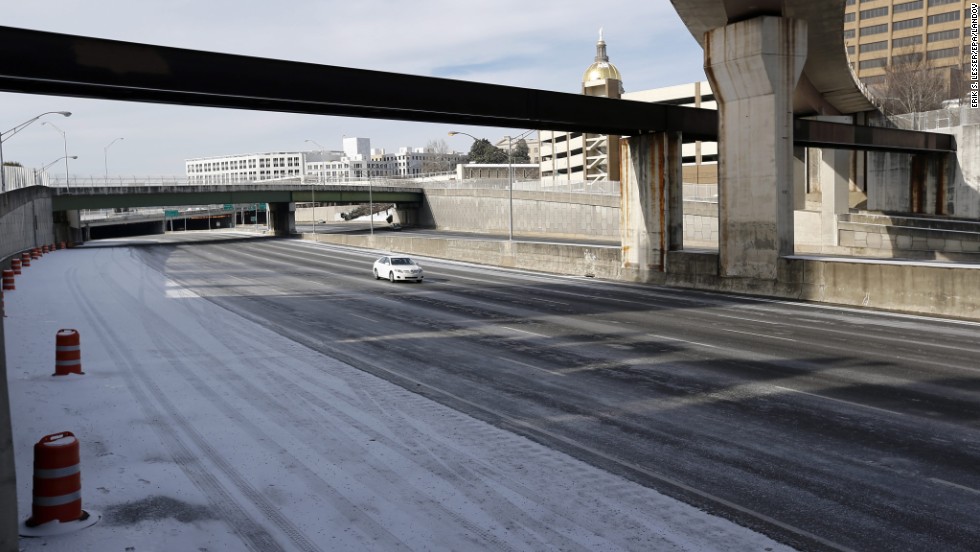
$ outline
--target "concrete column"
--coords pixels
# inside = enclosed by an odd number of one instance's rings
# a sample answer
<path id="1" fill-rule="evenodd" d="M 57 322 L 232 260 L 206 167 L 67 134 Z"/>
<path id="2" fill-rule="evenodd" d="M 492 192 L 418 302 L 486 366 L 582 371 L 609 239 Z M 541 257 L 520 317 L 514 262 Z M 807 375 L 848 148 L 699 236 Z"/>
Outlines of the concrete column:
<path id="1" fill-rule="evenodd" d="M 666 252 L 672 248 L 681 248 L 683 236 L 681 134 L 675 132 L 634 136 L 621 142 L 621 214 L 620 229 L 623 266 L 637 271 L 638 278 L 642 281 L 649 280 L 653 272 L 664 272 Z"/>
<path id="2" fill-rule="evenodd" d="M 793 190 L 792 195 L 794 204 L 793 205 L 794 210 L 804 210 L 806 206 L 807 180 L 808 176 L 807 172 L 807 148 L 800 146 L 794 146 L 793 151 Z"/>
<path id="3" fill-rule="evenodd" d="M 821 225 L 824 245 L 833 246 L 839 245 L 838 221 L 838 215 L 847 213 L 849 209 L 849 184 L 850 162 L 851 157 L 849 151 L 823 148 L 821 152 L 820 178 L 821 194 Z"/>
<path id="4" fill-rule="evenodd" d="M 269 225 L 272 231 L 275 236 L 288 236 L 295 233 L 295 203 L 278 202 L 280 203 L 268 203 L 269 210 L 267 214 L 270 218 Z"/>
<path id="5" fill-rule="evenodd" d="M 792 95 L 806 59 L 807 30 L 805 21 L 769 16 L 763 16 L 708 31 L 705 37 L 705 70 L 719 104 L 719 250 L 721 276 L 775 279 L 778 257 L 792 253 L 794 244 L 793 225 L 794 192 Z"/>

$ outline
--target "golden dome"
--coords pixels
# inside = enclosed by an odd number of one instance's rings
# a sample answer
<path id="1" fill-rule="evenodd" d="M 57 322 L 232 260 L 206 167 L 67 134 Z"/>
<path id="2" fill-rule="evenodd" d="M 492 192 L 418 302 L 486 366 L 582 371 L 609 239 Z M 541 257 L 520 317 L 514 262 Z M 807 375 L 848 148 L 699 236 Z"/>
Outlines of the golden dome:
<path id="1" fill-rule="evenodd" d="M 619 71 L 614 65 L 607 61 L 596 61 L 584 72 L 583 82 L 613 79 L 623 81 Z"/>
<path id="2" fill-rule="evenodd" d="M 606 44 L 603 39 L 602 34 L 602 29 L 599 30 L 599 39 L 596 46 L 597 53 L 594 61 L 586 71 L 583 77 L 583 82 L 587 82 L 599 80 L 606 80 L 613 79 L 622 81 L 621 75 L 618 69 L 614 65 L 610 63 L 606 50 Z"/>

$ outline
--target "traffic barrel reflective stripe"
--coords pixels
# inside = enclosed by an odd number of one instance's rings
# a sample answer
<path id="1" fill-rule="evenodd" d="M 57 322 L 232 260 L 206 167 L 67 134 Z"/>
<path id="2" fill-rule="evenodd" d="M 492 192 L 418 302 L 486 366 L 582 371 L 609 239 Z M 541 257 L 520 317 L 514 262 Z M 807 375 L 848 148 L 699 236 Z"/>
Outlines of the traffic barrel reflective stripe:
<path id="1" fill-rule="evenodd" d="M 11 290 L 15 290 L 15 280 L 14 271 L 11 269 L 4 269 L 2 272 L 2 290 L 8 291 Z"/>
<path id="2" fill-rule="evenodd" d="M 22 266 L 27 267 L 29 267 L 31 263 L 31 257 L 30 253 L 26 252 L 25 252 L 23 253 L 22 254 Z"/>
<path id="3" fill-rule="evenodd" d="M 56 349 L 55 376 L 60 376 L 67 375 L 71 373 L 84 374 L 81 364 L 80 343 L 80 337 L 77 331 L 73 329 L 60 329 L 56 335 Z"/>
<path id="4" fill-rule="evenodd" d="M 17 258 L 11 259 L 11 268 L 14 272 L 15 275 L 20 275 L 22 272 L 22 264 L 21 259 Z"/>
<path id="5" fill-rule="evenodd" d="M 27 527 L 34 527 L 52 521 L 68 522 L 83 519 L 81 494 L 79 442 L 72 433 L 68 431 L 44 436 L 34 447 L 34 465 L 32 515 L 26 522 Z"/>

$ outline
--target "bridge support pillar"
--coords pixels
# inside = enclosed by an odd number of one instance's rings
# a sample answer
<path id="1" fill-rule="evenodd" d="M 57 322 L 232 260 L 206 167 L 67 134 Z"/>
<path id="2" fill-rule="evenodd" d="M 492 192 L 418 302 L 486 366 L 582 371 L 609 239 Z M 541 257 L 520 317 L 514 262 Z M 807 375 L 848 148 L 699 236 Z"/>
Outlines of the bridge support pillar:
<path id="1" fill-rule="evenodd" d="M 806 58 L 807 30 L 805 21 L 769 16 L 763 16 L 708 31 L 705 38 L 705 70 L 719 104 L 719 248 L 720 276 L 775 280 L 777 275 L 777 262 L 780 256 L 792 254 L 794 250 L 794 182 L 792 96 Z"/>
<path id="2" fill-rule="evenodd" d="M 656 272 L 664 273 L 667 250 L 683 249 L 683 211 L 681 133 L 670 132 L 634 136 L 621 142 L 621 218 L 620 227 L 623 267 L 636 271 L 639 281 L 650 281 Z"/>
<path id="3" fill-rule="evenodd" d="M 821 151 L 820 177 L 821 197 L 821 222 L 823 238 L 823 244 L 827 246 L 839 246 L 838 216 L 847 213 L 849 209 L 849 179 L 851 155 L 849 151 L 824 148 Z"/>
<path id="4" fill-rule="evenodd" d="M 287 202 L 270 203 L 268 205 L 269 226 L 275 236 L 287 236 L 295 234 L 295 203 Z"/>

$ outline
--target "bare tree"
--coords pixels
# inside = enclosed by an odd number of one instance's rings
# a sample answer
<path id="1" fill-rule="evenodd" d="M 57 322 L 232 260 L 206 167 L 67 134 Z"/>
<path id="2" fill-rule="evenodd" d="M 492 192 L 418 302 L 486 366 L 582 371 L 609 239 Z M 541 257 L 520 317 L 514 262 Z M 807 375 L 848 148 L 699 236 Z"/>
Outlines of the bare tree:
<path id="1" fill-rule="evenodd" d="M 422 173 L 435 173 L 451 171 L 456 168 L 450 156 L 452 152 L 445 140 L 439 139 L 429 141 L 424 148 L 426 155 L 422 164 Z"/>
<path id="2" fill-rule="evenodd" d="M 935 63 L 927 59 L 924 53 L 912 51 L 892 56 L 890 62 L 885 68 L 884 82 L 869 87 L 873 95 L 873 99 L 881 111 L 887 115 L 896 115 L 929 111 L 941 108 L 943 101 L 959 96 L 958 91 L 953 90 L 950 74 L 951 69 L 937 67 Z"/>

